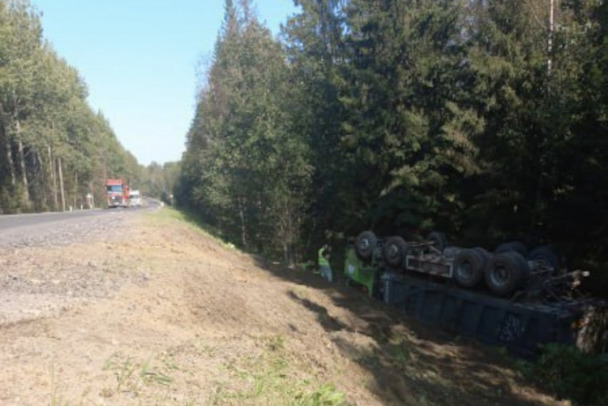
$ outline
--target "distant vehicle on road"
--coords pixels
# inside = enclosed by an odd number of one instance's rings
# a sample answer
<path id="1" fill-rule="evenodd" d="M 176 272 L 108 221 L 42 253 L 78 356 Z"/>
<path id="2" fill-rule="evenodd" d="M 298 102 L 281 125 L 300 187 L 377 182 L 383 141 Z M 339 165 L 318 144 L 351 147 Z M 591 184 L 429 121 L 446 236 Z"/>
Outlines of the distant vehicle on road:
<path id="1" fill-rule="evenodd" d="M 130 192 L 130 196 L 129 203 L 130 207 L 141 207 L 142 205 L 142 198 L 139 190 L 131 190 Z"/>
<path id="2" fill-rule="evenodd" d="M 128 207 L 129 203 L 130 191 L 128 186 L 123 179 L 106 179 L 106 199 L 108 208 L 123 207 Z"/>

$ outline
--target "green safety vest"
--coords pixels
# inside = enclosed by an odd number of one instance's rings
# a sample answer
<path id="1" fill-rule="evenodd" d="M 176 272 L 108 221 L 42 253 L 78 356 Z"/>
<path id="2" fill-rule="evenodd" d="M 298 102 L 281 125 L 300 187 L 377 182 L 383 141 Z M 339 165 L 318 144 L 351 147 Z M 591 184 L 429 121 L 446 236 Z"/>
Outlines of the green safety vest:
<path id="1" fill-rule="evenodd" d="M 318 262 L 319 266 L 329 266 L 329 262 L 328 261 L 324 256 L 323 254 L 325 249 L 324 248 L 320 248 L 318 252 Z"/>

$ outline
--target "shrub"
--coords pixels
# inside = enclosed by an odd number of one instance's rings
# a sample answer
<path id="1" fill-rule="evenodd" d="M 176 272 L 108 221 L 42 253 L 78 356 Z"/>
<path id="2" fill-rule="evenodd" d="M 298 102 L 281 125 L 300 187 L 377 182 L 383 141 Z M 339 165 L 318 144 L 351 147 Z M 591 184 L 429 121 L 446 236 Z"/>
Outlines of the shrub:
<path id="1" fill-rule="evenodd" d="M 608 405 L 608 363 L 599 357 L 585 354 L 576 348 L 557 344 L 549 344 L 543 347 L 542 354 L 536 362 L 523 362 L 519 365 L 524 375 L 534 381 L 557 397 L 570 399 L 575 405 L 584 406 L 592 406 Z"/>

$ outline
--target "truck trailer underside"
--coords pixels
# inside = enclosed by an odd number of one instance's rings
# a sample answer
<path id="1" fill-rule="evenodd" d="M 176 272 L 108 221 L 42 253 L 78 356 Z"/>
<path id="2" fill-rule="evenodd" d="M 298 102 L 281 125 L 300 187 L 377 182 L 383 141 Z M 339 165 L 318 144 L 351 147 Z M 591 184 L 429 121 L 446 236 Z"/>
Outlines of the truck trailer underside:
<path id="1" fill-rule="evenodd" d="M 557 273 L 546 261 L 538 261 L 533 258 L 527 261 L 517 255 L 490 253 L 479 248 L 465 249 L 450 247 L 430 247 L 428 243 L 409 243 L 394 237 L 383 242 L 370 232 L 363 232 L 358 240 L 346 248 L 344 271 L 347 282 L 364 286 L 369 295 L 394 307 L 403 315 L 451 333 L 476 339 L 486 344 L 505 347 L 514 354 L 527 357 L 537 355 L 543 344 L 554 343 L 578 347 L 587 352 L 608 353 L 608 304 L 604 301 L 577 295 L 573 288 L 577 279 L 586 273 L 581 271 Z M 478 271 L 475 283 L 469 283 L 475 273 L 470 268 L 479 265 L 487 279 L 497 277 L 498 272 L 507 272 L 495 258 L 512 260 L 512 264 L 526 271 L 526 279 L 515 289 L 505 292 L 487 286 Z M 472 263 L 468 264 L 462 258 L 469 258 Z"/>

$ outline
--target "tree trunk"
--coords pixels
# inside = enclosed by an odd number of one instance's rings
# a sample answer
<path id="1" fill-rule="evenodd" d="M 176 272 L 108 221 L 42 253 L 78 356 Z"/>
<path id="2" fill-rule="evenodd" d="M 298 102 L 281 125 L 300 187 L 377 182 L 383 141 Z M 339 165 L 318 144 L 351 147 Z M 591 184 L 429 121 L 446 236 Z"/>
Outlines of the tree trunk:
<path id="1" fill-rule="evenodd" d="M 17 121 L 17 150 L 19 153 L 19 166 L 21 169 L 21 180 L 23 183 L 23 201 L 27 206 L 31 206 L 30 197 L 30 187 L 29 183 L 27 179 L 27 169 L 25 165 L 25 157 L 23 153 L 23 141 L 21 141 L 21 125 L 19 125 L 19 121 Z"/>
<path id="2" fill-rule="evenodd" d="M 284 201 L 277 205 L 277 207 L 281 207 L 280 212 L 281 213 L 277 220 L 277 234 L 282 247 L 285 264 L 291 267 L 294 263 L 294 245 L 297 238 L 295 228 L 292 208 L 289 197 L 284 197 Z"/>
<path id="3" fill-rule="evenodd" d="M 5 143 L 7 162 L 11 179 L 11 185 L 15 186 L 16 184 L 16 179 L 14 166 L 14 162 L 12 158 L 12 150 L 10 140 L 7 138 L 5 138 Z"/>
<path id="4" fill-rule="evenodd" d="M 14 186 L 16 185 L 16 180 L 14 162 L 12 156 L 12 148 L 10 140 L 7 133 L 6 134 L 4 107 L 0 101 L 0 138 L 4 139 L 5 145 L 6 156 L 8 169 L 10 174 L 11 181 L 11 185 Z"/>
<path id="5" fill-rule="evenodd" d="M 549 32 L 547 42 L 547 52 L 548 56 L 547 63 L 547 69 L 548 75 L 551 75 L 552 67 L 552 54 L 553 44 L 554 22 L 554 18 L 555 0 L 550 0 L 549 21 Z"/>
<path id="6" fill-rule="evenodd" d="M 245 220 L 244 209 L 243 197 L 239 195 L 238 200 L 238 207 L 241 224 L 241 233 L 242 243 L 244 248 L 247 248 L 247 233 Z"/>
<path id="7" fill-rule="evenodd" d="M 62 165 L 61 158 L 57 158 L 58 166 L 58 170 L 60 186 L 61 198 L 62 207 L 62 211 L 65 211 L 66 209 L 64 184 L 63 180 Z"/>
<path id="8" fill-rule="evenodd" d="M 73 193 L 73 205 L 75 209 L 77 209 L 79 205 L 78 204 L 78 172 L 75 171 L 75 177 Z"/>
<path id="9" fill-rule="evenodd" d="M 37 179 L 36 185 L 33 190 L 36 190 L 36 186 L 40 189 L 41 193 L 40 194 L 42 201 L 42 206 L 41 206 L 44 210 L 48 210 L 48 189 L 46 171 L 46 166 L 43 160 L 43 156 L 38 152 L 34 152 L 35 161 L 37 162 L 37 171 L 36 169 Z M 41 180 L 38 179 L 42 176 Z"/>
<path id="10" fill-rule="evenodd" d="M 292 249 L 295 238 L 294 234 L 292 214 L 289 205 L 289 199 L 285 199 L 288 201 L 285 204 L 285 214 L 287 225 L 286 242 L 288 260 L 287 265 L 293 265 L 293 260 Z"/>
<path id="11" fill-rule="evenodd" d="M 58 199 L 57 180 L 55 168 L 53 164 L 54 161 L 52 155 L 52 149 L 50 144 L 48 145 L 49 163 L 49 168 L 52 184 L 52 191 L 54 207 L 53 206 L 54 211 L 58 211 Z"/>
<path id="12" fill-rule="evenodd" d="M 93 209 L 95 206 L 95 200 L 94 196 L 95 196 L 93 184 L 93 182 L 91 179 L 88 183 L 88 191 L 87 196 L 91 195 L 90 196 L 90 201 L 88 197 L 87 200 L 87 206 L 88 204 L 89 209 Z"/>
<path id="13" fill-rule="evenodd" d="M 24 186 L 23 197 L 24 203 L 28 206 L 30 206 L 31 202 L 30 203 L 29 184 L 27 174 L 27 170 L 25 162 L 23 143 L 21 137 L 21 128 L 19 120 L 16 120 L 15 125 L 16 132 L 17 138 L 18 151 L 19 163 L 21 171 L 22 177 L 22 181 Z"/>

